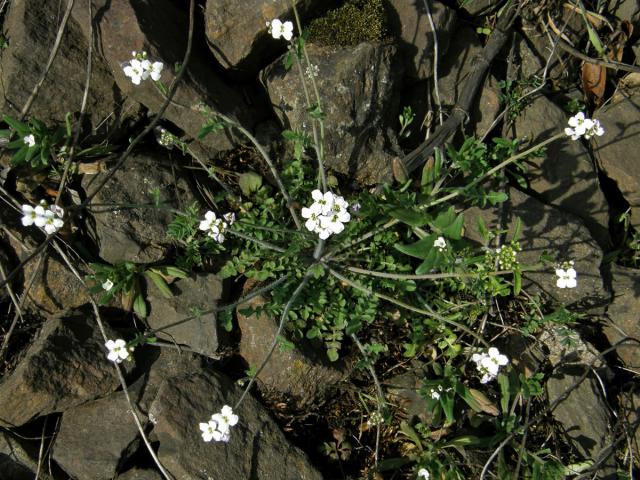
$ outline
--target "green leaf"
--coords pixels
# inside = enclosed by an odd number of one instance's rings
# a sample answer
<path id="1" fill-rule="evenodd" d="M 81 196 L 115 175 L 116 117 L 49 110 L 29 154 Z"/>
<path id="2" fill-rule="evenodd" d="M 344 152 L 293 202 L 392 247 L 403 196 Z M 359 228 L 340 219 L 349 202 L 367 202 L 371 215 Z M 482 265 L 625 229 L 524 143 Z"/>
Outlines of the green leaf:
<path id="1" fill-rule="evenodd" d="M 224 329 L 224 330 L 228 332 L 232 331 L 233 327 L 232 318 L 232 310 L 229 309 L 218 312 L 217 317 L 218 320 Z"/>
<path id="2" fill-rule="evenodd" d="M 412 460 L 405 458 L 389 458 L 381 461 L 378 465 L 378 471 L 386 471 L 397 470 L 410 463 L 412 463 Z"/>
<path id="3" fill-rule="evenodd" d="M 450 207 L 447 211 L 442 213 L 437 216 L 432 225 L 437 230 L 441 232 L 445 236 L 451 239 L 457 240 L 461 239 L 462 229 L 464 225 L 464 217 L 462 214 L 456 215 L 454 207 Z"/>
<path id="4" fill-rule="evenodd" d="M 515 269 L 513 274 L 514 276 L 514 287 L 513 292 L 515 296 L 519 295 L 522 285 L 522 275 L 519 269 Z"/>
<path id="5" fill-rule="evenodd" d="M 8 115 L 4 115 L 3 120 L 14 130 L 21 136 L 28 134 L 31 131 L 28 125 L 19 121 Z"/>
<path id="6" fill-rule="evenodd" d="M 164 266 L 160 267 L 155 267 L 150 270 L 157 270 L 161 273 L 166 276 L 178 278 L 186 278 L 190 275 L 187 272 L 181 269 L 174 266 Z"/>
<path id="7" fill-rule="evenodd" d="M 331 348 L 327 349 L 327 355 L 329 359 L 329 360 L 333 362 L 338 360 L 339 358 L 338 350 L 335 348 Z"/>
<path id="8" fill-rule="evenodd" d="M 262 176 L 255 172 L 250 171 L 240 175 L 238 180 L 239 186 L 242 192 L 246 196 L 250 196 L 250 194 L 260 189 L 263 183 Z"/>
<path id="9" fill-rule="evenodd" d="M 506 415 L 509 410 L 509 404 L 511 395 L 509 378 L 503 374 L 499 374 L 497 378 L 498 383 L 500 387 L 501 395 L 500 401 L 501 405 L 502 412 Z"/>
<path id="10" fill-rule="evenodd" d="M 324 112 L 321 109 L 319 105 L 315 104 L 307 110 L 307 112 L 312 118 L 320 120 L 324 118 L 325 116 Z"/>
<path id="11" fill-rule="evenodd" d="M 504 192 L 489 191 L 486 195 L 486 199 L 492 204 L 490 205 L 496 205 L 505 201 L 508 200 L 508 195 Z"/>
<path id="12" fill-rule="evenodd" d="M 433 243 L 435 239 L 435 235 L 430 235 L 412 244 L 407 245 L 397 244 L 393 245 L 395 249 L 405 254 L 416 258 L 425 259 L 430 252 L 435 249 L 433 247 Z"/>
<path id="13" fill-rule="evenodd" d="M 289 71 L 293 65 L 294 59 L 293 55 L 291 51 L 288 51 L 283 60 L 283 66 L 286 71 Z"/>
<path id="14" fill-rule="evenodd" d="M 447 394 L 443 394 L 440 398 L 440 404 L 447 420 L 447 423 L 455 423 L 454 408 L 454 396 Z"/>
<path id="15" fill-rule="evenodd" d="M 147 318 L 147 306 L 144 297 L 139 293 L 135 298 L 133 306 L 134 311 L 138 317 L 143 318 Z"/>
<path id="16" fill-rule="evenodd" d="M 431 248 L 424 261 L 416 270 L 416 275 L 421 275 L 427 273 L 433 269 L 439 266 L 443 263 L 444 257 L 442 253 L 436 248 Z"/>
<path id="17" fill-rule="evenodd" d="M 168 285 L 162 276 L 155 272 L 151 270 L 146 270 L 145 274 L 155 285 L 163 296 L 166 298 L 172 298 L 173 294 L 170 289 Z"/>
<path id="18" fill-rule="evenodd" d="M 390 216 L 404 223 L 413 227 L 420 227 L 428 223 L 428 217 L 424 214 L 408 208 L 400 208 L 389 211 Z"/>

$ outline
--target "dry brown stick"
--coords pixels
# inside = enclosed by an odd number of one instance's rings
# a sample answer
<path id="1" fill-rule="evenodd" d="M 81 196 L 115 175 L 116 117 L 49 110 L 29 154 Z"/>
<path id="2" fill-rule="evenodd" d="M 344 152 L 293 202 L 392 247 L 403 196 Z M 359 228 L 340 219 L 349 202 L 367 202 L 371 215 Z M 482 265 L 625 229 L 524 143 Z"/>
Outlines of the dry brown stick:
<path id="1" fill-rule="evenodd" d="M 558 45 L 561 49 L 586 62 L 607 67 L 614 70 L 619 70 L 636 73 L 640 73 L 640 67 L 618 62 L 589 57 L 567 43 L 563 39 L 559 38 L 558 41 Z"/>
<path id="2" fill-rule="evenodd" d="M 20 114 L 20 120 L 24 119 L 30 109 L 32 104 L 37 96 L 42 85 L 46 77 L 59 50 L 63 34 L 70 16 L 75 0 L 69 0 L 67 6 L 67 7 L 60 26 L 58 30 L 55 42 L 44 70 L 39 80 L 34 87 L 30 95 Z"/>
<path id="3" fill-rule="evenodd" d="M 481 54 L 477 55 L 473 61 L 473 68 L 466 80 L 461 94 L 448 119 L 436 129 L 433 135 L 405 157 L 401 162 L 405 172 L 408 176 L 425 162 L 437 147 L 442 146 L 447 139 L 452 135 L 468 116 L 473 102 L 492 61 L 501 50 L 507 39 L 512 24 L 518 13 L 518 2 L 515 2 L 504 12 Z"/>
<path id="4" fill-rule="evenodd" d="M 73 139 L 69 151 L 69 155 L 65 165 L 62 177 L 58 189 L 58 195 L 55 201 L 55 205 L 58 206 L 62 195 L 62 191 L 65 185 L 70 167 L 74 159 L 75 149 L 78 143 L 81 131 L 82 121 L 85 113 L 88 97 L 92 72 L 93 35 L 92 2 L 88 2 L 89 38 L 87 56 L 87 64 L 85 85 L 79 115 L 76 126 Z"/>

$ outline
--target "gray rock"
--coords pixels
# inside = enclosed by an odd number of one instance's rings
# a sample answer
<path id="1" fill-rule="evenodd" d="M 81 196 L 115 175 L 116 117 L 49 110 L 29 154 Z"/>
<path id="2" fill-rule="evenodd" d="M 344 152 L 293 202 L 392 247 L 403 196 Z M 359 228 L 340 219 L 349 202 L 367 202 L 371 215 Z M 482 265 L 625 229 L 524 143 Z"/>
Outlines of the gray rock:
<path id="1" fill-rule="evenodd" d="M 570 289 L 557 289 L 555 270 L 553 265 L 542 271 L 526 272 L 523 276 L 523 287 L 534 292 L 542 292 L 564 304 L 579 303 L 586 307 L 602 307 L 607 303 L 610 296 L 604 287 L 599 268 L 603 256 L 602 252 L 580 219 L 575 216 L 543 203 L 511 187 L 508 191 L 509 200 L 500 207 L 493 209 L 484 209 L 473 207 L 465 211 L 465 230 L 467 238 L 483 243 L 477 225 L 478 217 L 482 217 L 488 229 L 495 230 L 499 225 L 513 233 L 517 216 L 522 220 L 520 240 L 522 250 L 517 256 L 521 264 L 537 264 L 542 253 L 546 253 L 556 258 L 558 262 L 574 260 L 577 273 L 577 287 Z M 501 216 L 501 209 L 505 210 Z"/>
<path id="2" fill-rule="evenodd" d="M 496 0 L 465 0 L 460 3 L 461 8 L 468 14 L 471 16 L 485 15 L 489 13 L 499 5 L 499 2 Z"/>
<path id="3" fill-rule="evenodd" d="M 42 74 L 57 34 L 62 14 L 60 6 L 54 3 L 43 3 L 38 0 L 26 0 L 19 2 L 11 2 L 4 23 L 4 35 L 9 45 L 2 52 L 0 111 L 16 117 L 24 105 Z M 79 112 L 81 106 L 85 84 L 86 70 L 87 43 L 78 24 L 70 18 L 61 41 L 60 48 L 29 114 L 50 126 L 64 125 L 66 112 Z M 92 66 L 92 77 L 87 99 L 86 114 L 92 128 L 99 128 L 98 133 L 109 134 L 114 129 L 138 117 L 139 104 L 126 98 L 116 85 L 107 64 L 94 54 Z"/>
<path id="4" fill-rule="evenodd" d="M 293 15 L 291 11 L 291 4 L 289 0 L 274 0 L 267 2 L 260 0 L 247 0 L 240 2 L 236 0 L 207 0 L 205 11 L 205 25 L 208 44 L 212 52 L 220 64 L 226 68 L 248 72 L 256 73 L 265 57 L 283 40 L 275 40 L 268 34 L 267 23 L 276 18 L 293 21 Z M 303 17 L 326 6 L 326 0 L 295 0 L 299 14 Z"/>
<path id="5" fill-rule="evenodd" d="M 399 109 L 398 87 L 403 71 L 402 62 L 396 46 L 362 43 L 356 46 L 332 49 L 309 45 L 308 50 L 311 63 L 318 66 L 319 73 L 316 79 L 325 115 L 325 157 L 327 167 L 365 184 L 371 184 L 390 178 L 392 156 L 385 151 L 395 144 L 395 136 L 391 129 L 397 129 L 397 113 Z M 263 72 L 263 80 L 274 108 L 286 128 L 303 131 L 311 136 L 311 118 L 307 112 L 303 90 L 296 67 L 285 73 L 281 58 Z"/>
<path id="6" fill-rule="evenodd" d="M 104 398 L 67 410 L 63 415 L 53 449 L 53 458 L 67 473 L 78 480 L 111 480 L 115 475 L 119 466 L 135 452 L 139 446 L 138 430 L 130 412 L 125 396 L 121 391 Z"/>
<path id="7" fill-rule="evenodd" d="M 9 427 L 23 425 L 35 417 L 55 412 L 62 412 L 68 409 L 112 392 L 120 385 L 113 366 L 107 359 L 104 341 L 91 316 L 80 310 L 67 315 L 51 318 L 45 322 L 37 338 L 33 341 L 13 373 L 7 376 L 0 385 L 0 425 Z M 105 325 L 109 338 L 117 338 L 116 334 Z"/>
<path id="8" fill-rule="evenodd" d="M 193 315 L 193 309 L 204 311 L 209 310 L 215 307 L 222 294 L 222 282 L 214 275 L 198 275 L 194 278 L 180 279 L 172 284 L 171 288 L 176 295 L 168 299 L 162 296 L 154 286 L 149 286 L 147 298 L 151 307 L 147 321 L 151 329 L 157 329 L 184 319 Z M 159 338 L 185 345 L 197 352 L 210 356 L 215 354 L 218 348 L 218 326 L 215 313 L 205 313 L 199 317 L 182 324 L 167 329 L 157 334 Z"/>
<path id="9" fill-rule="evenodd" d="M 640 170 L 635 160 L 637 155 L 640 126 L 637 120 L 638 110 L 640 106 L 640 86 L 626 91 L 622 90 L 614 96 L 613 101 L 598 111 L 594 116 L 599 119 L 605 130 L 605 134 L 595 140 L 595 154 L 603 171 L 611 180 L 615 181 L 620 191 L 631 208 L 631 223 L 636 228 L 640 228 Z"/>
<path id="10" fill-rule="evenodd" d="M 599 185 L 596 169 L 587 150 L 580 141 L 573 141 L 568 136 L 547 146 L 546 155 L 542 158 L 533 158 L 527 161 L 529 168 L 530 188 L 534 191 L 546 202 L 581 218 L 596 240 L 603 248 L 607 248 L 610 242 L 608 231 L 609 213 L 609 206 Z M 533 145 L 563 131 L 570 116 L 543 95 L 533 100 L 516 120 L 514 127 L 514 138 L 527 138 Z"/>
<path id="11" fill-rule="evenodd" d="M 77 308 L 89 302 L 88 292 L 77 277 L 67 268 L 66 264 L 51 254 L 45 254 L 42 260 L 34 260 L 25 265 L 20 279 L 23 293 L 30 286 L 28 290 L 28 301 L 25 306 L 39 313 L 45 313 L 53 315 L 61 313 L 67 310 Z M 27 231 L 15 230 L 12 236 L 8 238 L 10 246 L 13 248 L 15 257 L 22 260 L 32 252 L 32 242 Z M 88 273 L 81 263 L 74 266 L 82 277 Z M 28 245 L 30 249 L 24 249 L 22 245 Z M 6 272 L 9 271 L 4 263 Z"/>
<path id="12" fill-rule="evenodd" d="M 424 4 L 421 0 L 410 2 L 403 0 L 390 0 L 389 5 L 389 31 L 400 39 L 407 56 L 412 59 L 412 66 L 408 68 L 407 74 L 417 79 L 424 79 L 431 78 L 433 74 L 434 42 L 434 36 Z M 439 2 L 429 2 L 433 22 L 435 27 L 438 43 L 438 53 L 440 61 L 445 58 L 456 22 L 456 15 L 454 10 Z"/>
<path id="13" fill-rule="evenodd" d="M 603 396 L 599 380 L 591 372 L 566 398 L 560 401 L 552 412 L 553 416 L 564 428 L 566 434 L 583 458 L 597 460 L 600 454 L 606 454 L 606 449 L 612 440 L 608 427 L 610 421 L 607 404 Z M 541 341 L 551 350 L 549 360 L 555 368 L 553 373 L 548 379 L 546 385 L 548 399 L 551 405 L 573 387 L 587 368 L 603 366 L 594 347 L 582 341 L 576 333 L 565 329 L 554 329 L 541 336 Z M 598 471 L 607 476 L 615 472 L 615 459 L 609 458 Z M 565 340 L 567 335 L 571 335 L 571 344 Z"/>
<path id="14" fill-rule="evenodd" d="M 95 226 L 95 235 L 100 257 L 107 262 L 131 261 L 137 263 L 150 263 L 162 260 L 172 246 L 170 240 L 166 235 L 167 227 L 175 216 L 166 209 L 151 208 L 141 208 L 125 209 L 94 214 Z M 163 154 L 148 155 L 138 154 L 130 157 L 92 200 L 92 204 L 108 204 L 137 205 L 153 203 L 153 198 L 149 193 L 151 189 L 159 188 L 161 202 L 172 208 L 180 209 L 193 202 L 194 198 L 187 180 L 180 174 L 179 170 L 171 168 L 168 158 Z M 82 185 L 86 192 L 91 192 L 107 173 L 101 173 L 97 175 L 85 175 L 82 180 Z"/>
<path id="15" fill-rule="evenodd" d="M 267 388 L 289 396 L 295 401 L 297 406 L 301 408 L 320 397 L 330 388 L 346 378 L 347 374 L 343 363 L 329 364 L 324 351 L 316 352 L 299 342 L 295 349 L 283 351 L 277 347 L 257 379 Z M 277 320 L 265 313 L 254 313 L 248 316 L 242 312 L 249 308 L 254 309 L 265 303 L 264 298 L 258 296 L 246 303 L 238 306 L 236 314 L 241 333 L 240 354 L 249 365 L 256 367 L 262 364 L 268 353 L 277 332 Z"/>
<path id="16" fill-rule="evenodd" d="M 118 1 L 104 0 L 92 0 L 97 44 L 101 47 L 100 51 L 112 72 L 118 86 L 126 95 L 142 104 L 152 112 L 157 112 L 165 100 L 150 79 L 136 86 L 123 74 L 122 63 L 131 59 L 131 50 L 147 51 L 149 58 L 163 62 L 162 82 L 168 86 L 176 76 L 175 64 L 183 61 L 187 43 L 188 21 L 188 9 L 169 0 Z M 253 121 L 259 118 L 257 110 L 250 113 L 243 96 L 224 82 L 211 65 L 209 57 L 194 45 L 187 69 L 178 86 L 174 99 L 185 107 L 173 105 L 164 112 L 164 117 L 193 138 L 197 138 L 204 121 L 200 112 L 190 108 L 203 103 L 221 112 L 236 118 L 244 125 L 251 127 Z M 216 151 L 228 149 L 235 143 L 228 134 L 207 135 L 202 143 Z M 74 8 L 73 14 L 83 31 L 85 38 L 89 38 L 87 10 L 84 4 Z"/>
<path id="17" fill-rule="evenodd" d="M 163 478 L 160 474 L 153 470 L 134 468 L 124 473 L 117 476 L 117 480 L 163 480 Z"/>
<path id="18" fill-rule="evenodd" d="M 640 0 L 609 0 L 606 11 L 611 14 L 615 15 L 619 20 L 628 20 L 637 26 L 640 19 Z"/>
<path id="19" fill-rule="evenodd" d="M 234 405 L 242 391 L 230 380 L 221 374 L 201 372 L 170 378 L 165 382 L 152 406 L 150 415 L 155 423 L 153 433 L 159 441 L 158 455 L 161 462 L 174 477 L 182 479 L 193 478 L 242 479 L 249 478 L 293 480 L 321 480 L 321 476 L 310 464 L 304 453 L 289 444 L 282 433 L 263 407 L 251 397 L 246 397 L 235 412 L 239 417 L 239 423 L 232 428 L 230 441 L 226 443 L 207 443 L 202 440 L 198 423 L 207 421 L 213 413 L 220 411 L 222 405 Z"/>
<path id="20" fill-rule="evenodd" d="M 37 446 L 33 444 L 27 445 L 25 441 L 7 432 L 0 432 L 0 471 L 4 478 L 15 480 L 33 480 L 37 468 Z M 41 477 L 48 480 L 49 476 L 45 472 L 40 472 Z"/>
<path id="21" fill-rule="evenodd" d="M 609 322 L 604 325 L 603 331 L 609 341 L 612 345 L 625 339 L 630 339 L 618 347 L 616 351 L 620 358 L 628 368 L 635 369 L 640 368 L 640 346 L 637 341 L 640 337 L 640 326 L 638 322 L 638 312 L 640 312 L 640 274 L 638 270 L 622 267 L 615 264 L 611 266 L 613 297 L 607 311 Z"/>

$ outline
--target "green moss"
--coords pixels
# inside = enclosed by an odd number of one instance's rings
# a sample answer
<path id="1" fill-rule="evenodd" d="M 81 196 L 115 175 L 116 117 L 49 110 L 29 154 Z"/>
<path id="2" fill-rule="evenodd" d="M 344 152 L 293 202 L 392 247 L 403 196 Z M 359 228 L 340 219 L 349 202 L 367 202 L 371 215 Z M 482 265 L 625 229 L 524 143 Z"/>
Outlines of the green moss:
<path id="1" fill-rule="evenodd" d="M 309 27 L 309 42 L 332 46 L 341 46 L 354 45 L 366 41 L 380 41 L 386 36 L 386 17 L 383 0 L 348 0 L 345 4 L 339 8 L 328 12 L 325 16 L 312 21 Z"/>

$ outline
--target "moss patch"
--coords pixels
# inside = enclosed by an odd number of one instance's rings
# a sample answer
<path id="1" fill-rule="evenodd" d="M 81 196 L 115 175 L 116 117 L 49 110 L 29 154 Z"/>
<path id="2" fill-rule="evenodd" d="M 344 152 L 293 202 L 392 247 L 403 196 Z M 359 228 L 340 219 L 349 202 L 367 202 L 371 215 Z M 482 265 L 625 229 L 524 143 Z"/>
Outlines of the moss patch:
<path id="1" fill-rule="evenodd" d="M 340 46 L 355 45 L 361 42 L 382 40 L 386 34 L 386 14 L 382 0 L 348 0 L 345 4 L 339 8 L 328 12 L 325 16 L 312 21 L 309 27 L 309 42 L 330 46 Z"/>

